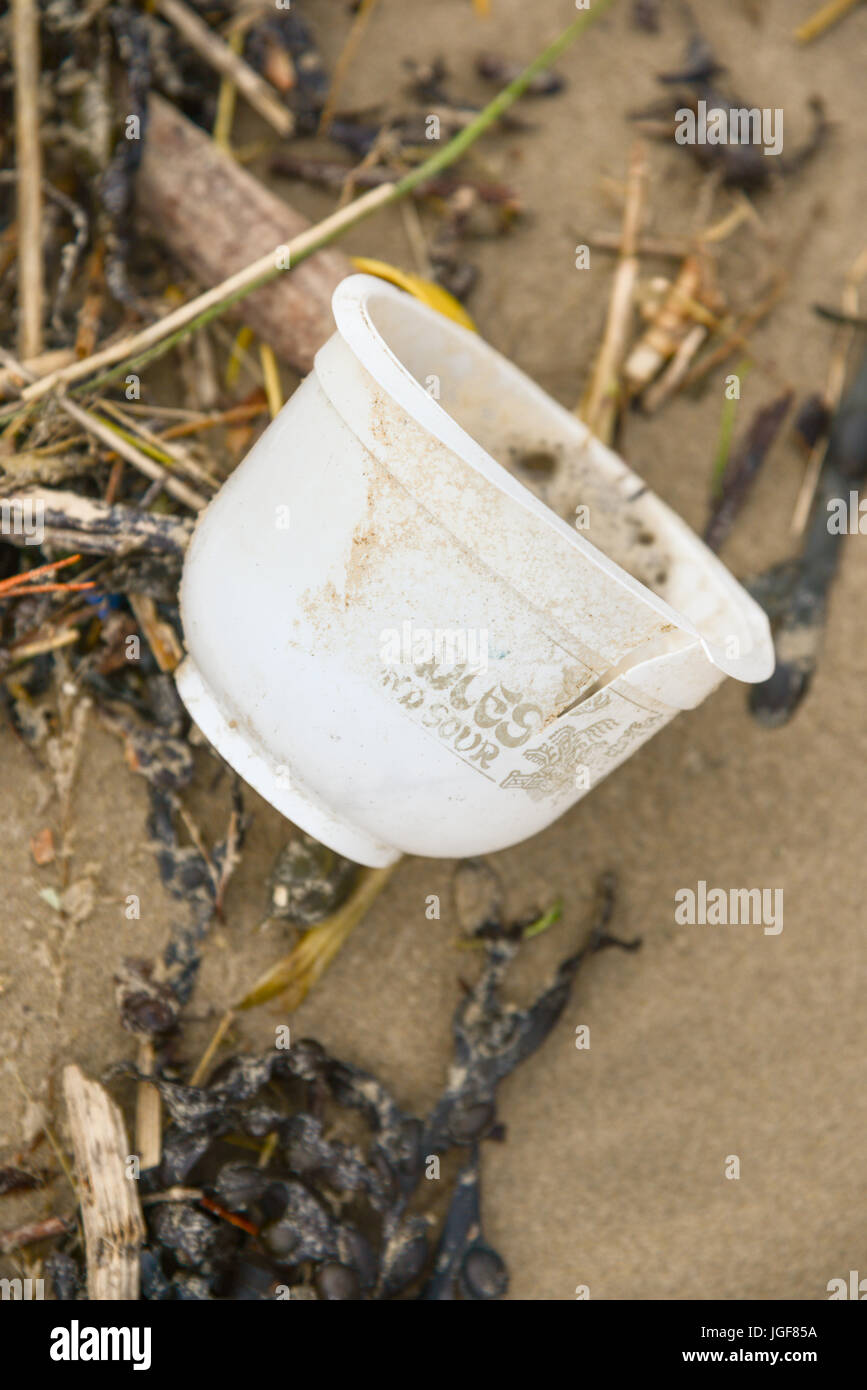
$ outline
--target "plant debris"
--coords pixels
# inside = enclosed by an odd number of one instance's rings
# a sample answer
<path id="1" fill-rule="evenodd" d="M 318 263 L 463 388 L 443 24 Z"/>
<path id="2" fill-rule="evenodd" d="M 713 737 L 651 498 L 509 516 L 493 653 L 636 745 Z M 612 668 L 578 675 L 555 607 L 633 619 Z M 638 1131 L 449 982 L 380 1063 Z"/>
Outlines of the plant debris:
<path id="1" fill-rule="evenodd" d="M 351 892 L 358 874 L 358 865 L 326 847 L 304 832 L 298 831 L 280 853 L 273 866 L 269 880 L 268 916 L 303 926 L 311 926 L 325 919 L 341 905 Z"/>
<path id="2" fill-rule="evenodd" d="M 831 586 L 839 565 L 846 530 L 832 524 L 834 510 L 850 510 L 854 496 L 857 526 L 858 492 L 867 474 L 867 352 L 833 419 L 813 507 L 801 554 L 794 560 L 773 567 L 750 586 L 755 597 L 765 607 L 773 623 L 777 663 L 772 677 L 750 689 L 749 708 L 756 719 L 765 726 L 777 727 L 788 722 L 807 693 L 814 674 L 820 649 Z"/>
<path id="3" fill-rule="evenodd" d="M 0 1196 L 17 1191 L 32 1190 L 41 1187 L 45 1182 L 44 1174 L 11 1166 L 0 1167 Z"/>
<path id="4" fill-rule="evenodd" d="M 111 1070 L 155 1085 L 168 1116 L 159 1163 L 141 1173 L 140 1187 L 146 1230 L 140 1258 L 141 1298 L 177 1300 L 301 1298 L 325 1301 L 401 1299 L 492 1300 L 508 1291 L 508 1273 L 503 1259 L 484 1238 L 480 1194 L 482 1143 L 504 1138 L 497 1116 L 498 1084 L 541 1046 L 566 1007 L 579 966 L 606 945 L 635 949 L 607 932 L 614 901 L 614 877 L 604 876 L 588 941 L 561 963 L 550 986 L 523 1008 L 502 999 L 504 977 L 526 934 L 524 924 L 505 925 L 498 907 L 502 889 L 486 874 L 494 893 L 484 911 L 484 962 L 476 984 L 466 987 L 453 1019 L 454 1058 L 445 1091 L 426 1118 L 414 1116 L 372 1073 L 334 1057 L 312 1039 L 292 1041 L 263 1056 L 235 1056 L 221 1063 L 206 1086 L 186 1084 L 167 1055 L 147 1077 L 133 1064 L 120 1063 Z M 117 991 L 125 1027 L 163 1040 L 177 1022 L 172 1001 L 146 962 L 129 962 Z M 80 1249 L 75 1238 L 54 1253 L 46 1264 L 58 1300 L 82 1297 L 83 1278 Z M 456 1172 L 441 1187 L 440 1166 L 454 1152 L 461 1156 Z M 476 864 L 458 876 L 480 872 Z"/>
<path id="5" fill-rule="evenodd" d="M 760 141 L 727 139 L 718 141 L 695 139 L 685 145 L 699 165 L 718 174 L 721 183 L 726 186 L 753 189 L 769 188 L 777 175 L 790 175 L 801 169 L 823 146 L 829 128 L 823 101 L 814 95 L 807 104 L 813 128 L 799 148 L 788 156 L 776 151 L 778 158 L 765 157 L 772 140 L 762 124 Z M 715 82 L 724 67 L 717 59 L 704 35 L 695 28 L 688 41 L 683 65 L 680 70 L 659 75 L 658 81 L 664 85 L 677 88 L 670 103 L 641 114 L 645 117 L 689 110 L 701 121 L 703 112 L 709 117 L 718 113 L 727 130 L 731 130 L 732 113 L 761 112 L 759 108 L 723 91 Z M 676 128 L 663 121 L 661 133 L 670 137 Z"/>
<path id="6" fill-rule="evenodd" d="M 720 548 L 745 500 L 774 441 L 779 433 L 792 405 L 793 393 L 787 390 L 780 396 L 758 410 L 746 433 L 736 446 L 726 465 L 719 483 L 719 494 L 714 503 L 704 533 L 704 542 L 715 551 Z"/>

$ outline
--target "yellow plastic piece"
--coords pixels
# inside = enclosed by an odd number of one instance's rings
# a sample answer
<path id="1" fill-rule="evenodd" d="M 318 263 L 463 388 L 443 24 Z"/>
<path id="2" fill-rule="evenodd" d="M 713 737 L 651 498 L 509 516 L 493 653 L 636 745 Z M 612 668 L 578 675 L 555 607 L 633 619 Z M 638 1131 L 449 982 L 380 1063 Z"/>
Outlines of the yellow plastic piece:
<path id="1" fill-rule="evenodd" d="M 404 271 L 380 260 L 364 257 L 351 257 L 354 267 L 360 272 L 377 276 L 405 290 L 424 303 L 471 331 L 478 332 L 473 320 L 457 299 L 442 287 L 416 274 Z"/>

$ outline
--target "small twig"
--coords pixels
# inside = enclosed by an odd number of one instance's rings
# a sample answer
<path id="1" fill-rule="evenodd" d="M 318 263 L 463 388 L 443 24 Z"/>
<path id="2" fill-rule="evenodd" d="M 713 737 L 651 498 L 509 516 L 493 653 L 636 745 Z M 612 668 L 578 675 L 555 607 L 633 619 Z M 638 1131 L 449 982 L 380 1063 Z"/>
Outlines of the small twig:
<path id="1" fill-rule="evenodd" d="M 326 134 L 333 119 L 340 90 L 350 65 L 356 54 L 365 29 L 378 0 L 362 0 L 334 68 L 330 89 L 321 112 L 318 129 L 320 135 Z"/>
<path id="2" fill-rule="evenodd" d="M 197 422 L 214 418 L 211 412 L 185 407 L 173 407 L 155 403 L 125 402 L 123 407 L 126 412 L 131 414 L 161 419 L 185 422 Z"/>
<path id="3" fill-rule="evenodd" d="M 42 1130 L 52 1149 L 77 1201 L 78 1199 L 78 1188 L 73 1176 L 70 1164 L 59 1143 L 52 1129 L 47 1122 L 42 1122 Z M 34 1103 L 34 1099 L 24 1082 L 17 1067 L 11 1061 L 6 1064 L 13 1076 L 25 1100 L 31 1107 Z"/>
<path id="4" fill-rule="evenodd" d="M 157 435 L 139 420 L 131 420 L 128 409 L 109 399 L 101 399 L 97 404 L 121 423 L 129 426 L 148 444 L 196 481 L 216 490 L 220 485 L 220 480 L 199 464 L 183 446 L 171 445 L 166 434 Z"/>
<path id="5" fill-rule="evenodd" d="M 348 180 L 355 188 L 365 189 L 396 181 L 403 173 L 387 166 L 369 166 L 366 159 L 360 164 L 349 166 L 344 162 L 302 156 L 292 152 L 291 148 L 287 151 L 280 151 L 269 160 L 269 167 L 271 172 L 330 188 L 343 189 Z M 498 206 L 515 213 L 522 211 L 521 201 L 515 188 L 510 185 L 467 175 L 455 174 L 432 178 L 418 185 L 413 191 L 413 199 L 420 200 L 432 197 L 446 199 L 461 188 L 469 188 L 478 196 L 481 202 Z M 620 232 L 616 236 L 619 243 Z"/>
<path id="6" fill-rule="evenodd" d="M 159 669 L 164 672 L 171 673 L 176 669 L 183 657 L 183 651 L 173 627 L 167 622 L 160 619 L 155 601 L 150 595 L 130 593 L 127 597 L 139 627 L 146 639 Z"/>
<path id="7" fill-rule="evenodd" d="M 202 1084 L 207 1073 L 211 1062 L 223 1039 L 234 1021 L 236 1014 L 234 1010 L 229 1009 L 224 1014 L 204 1053 L 190 1079 L 190 1085 L 196 1086 Z"/>
<path id="8" fill-rule="evenodd" d="M 75 1224 L 67 1218 L 53 1216 L 0 1233 L 0 1253 L 9 1254 L 30 1244 L 49 1238 L 65 1234 Z"/>
<path id="9" fill-rule="evenodd" d="M 761 220 L 749 200 L 741 193 L 732 209 L 717 221 L 708 225 L 696 235 L 697 242 L 704 245 L 717 244 L 727 239 L 744 223 L 749 221 L 761 228 Z"/>
<path id="10" fill-rule="evenodd" d="M 22 362 L 20 371 L 5 365 L 0 372 L 0 400 L 12 393 L 17 393 L 29 382 L 47 373 L 68 365 L 77 358 L 74 349 L 62 348 L 47 351 L 34 358 L 27 359 Z"/>
<path id="11" fill-rule="evenodd" d="M 175 28 L 200 57 L 224 77 L 229 77 L 251 106 L 283 137 L 291 135 L 294 129 L 294 118 L 270 84 L 247 64 L 244 59 L 219 37 L 181 0 L 157 0 L 157 9 Z"/>
<path id="12" fill-rule="evenodd" d="M 702 324 L 696 324 L 687 333 L 658 379 L 649 386 L 642 396 L 642 408 L 645 413 L 652 414 L 664 404 L 679 389 L 685 378 L 696 354 L 708 336 L 708 329 Z"/>
<path id="13" fill-rule="evenodd" d="M 810 42 L 821 35 L 830 27 L 841 19 L 858 4 L 861 0 L 829 0 L 806 21 L 795 30 L 795 38 L 802 43 Z"/>
<path id="14" fill-rule="evenodd" d="M 241 326 L 231 343 L 229 359 L 226 365 L 224 375 L 224 383 L 227 390 L 232 390 L 236 387 L 242 367 L 246 366 L 248 373 L 258 381 L 261 369 L 258 375 L 249 359 L 248 351 L 255 338 L 252 328 L 245 324 Z M 224 334 L 226 329 L 221 325 L 217 325 L 221 329 Z"/>
<path id="15" fill-rule="evenodd" d="M 63 396 L 59 396 L 58 401 L 60 408 L 86 430 L 152 480 L 159 481 L 168 493 L 198 512 L 207 505 L 207 499 L 179 479 L 175 478 L 163 467 L 145 455 L 114 428 L 92 413 L 83 409 Z"/>
<path id="16" fill-rule="evenodd" d="M 432 269 L 426 240 L 419 213 L 415 203 L 410 200 L 404 200 L 400 205 L 406 236 L 416 267 L 417 273 L 426 278 L 431 279 Z"/>
<path id="17" fill-rule="evenodd" d="M 278 1131 L 272 1130 L 266 1138 L 257 1162 L 257 1166 L 262 1169 L 267 1168 L 277 1146 L 278 1140 Z"/>
<path id="18" fill-rule="evenodd" d="M 688 388 L 703 379 L 706 375 L 735 351 L 750 352 L 750 345 L 747 336 L 770 311 L 780 299 L 788 283 L 789 277 L 787 272 L 780 270 L 774 275 L 770 288 L 760 301 L 741 317 L 734 329 L 726 335 L 722 342 L 691 369 L 680 384 Z"/>
<path id="19" fill-rule="evenodd" d="M 225 844 L 225 850 L 217 877 L 214 901 L 216 915 L 222 921 L 224 916 L 223 904 L 226 891 L 232 877 L 241 860 L 241 849 L 244 827 L 239 809 L 233 808 L 230 815 Z"/>
<path id="20" fill-rule="evenodd" d="M 332 916 L 306 931 L 292 951 L 262 975 L 234 1007 L 238 1012 L 252 1008 L 288 991 L 287 1008 L 291 1010 L 299 1005 L 330 964 L 356 925 L 360 922 L 389 881 L 400 861 L 385 868 L 364 870 L 352 895 Z"/>
<path id="21" fill-rule="evenodd" d="M 26 643 L 12 643 L 8 650 L 13 656 L 16 666 L 36 656 L 50 652 L 75 643 L 79 640 L 80 633 L 73 627 L 47 638 Z"/>
<path id="22" fill-rule="evenodd" d="M 39 89 L 40 85 L 39 12 L 36 0 L 13 0 L 13 41 L 15 80 L 16 157 L 18 178 L 19 334 L 19 356 L 24 359 L 38 357 L 43 347 L 44 288 L 42 252 L 42 163 L 39 132 Z"/>
<path id="23" fill-rule="evenodd" d="M 192 1200 L 199 1200 L 204 1194 L 200 1188 L 186 1187 L 177 1185 L 160 1192 L 146 1195 L 142 1197 L 142 1206 L 146 1207 L 157 1204 L 180 1202 L 186 1202 Z"/>
<path id="24" fill-rule="evenodd" d="M 183 804 L 179 804 L 178 813 L 186 829 L 195 848 L 205 862 L 215 894 L 219 883 L 219 873 L 201 831 L 190 812 Z"/>
<path id="25" fill-rule="evenodd" d="M 229 153 L 231 148 L 231 136 L 236 104 L 237 87 L 232 76 L 224 75 L 220 85 L 213 131 L 213 141 L 221 148 Z M 243 31 L 237 30 L 230 35 L 228 45 L 232 53 L 239 57 L 242 53 L 244 40 Z"/>
<path id="26" fill-rule="evenodd" d="M 386 150 L 390 141 L 391 129 L 387 124 L 379 132 L 370 148 L 359 163 L 347 169 L 341 187 L 337 207 L 342 208 L 350 204 L 356 193 L 366 172 L 379 166 L 381 154 Z"/>
<path id="27" fill-rule="evenodd" d="M 259 351 L 265 390 L 270 416 L 274 419 L 282 408 L 283 398 L 278 365 L 273 349 L 267 343 L 261 343 Z"/>
<path id="28" fill-rule="evenodd" d="M 106 288 L 105 277 L 105 242 L 101 238 L 96 243 L 88 259 L 85 275 L 85 285 L 83 297 L 78 313 L 75 343 L 71 358 L 85 358 L 94 351 L 98 335 Z"/>
<path id="29" fill-rule="evenodd" d="M 0 599 L 16 598 L 37 593 L 45 593 L 54 592 L 71 593 L 94 588 L 93 583 L 73 583 L 46 583 L 38 585 L 23 585 L 19 588 L 5 591 L 0 595 Z"/>
<path id="30" fill-rule="evenodd" d="M 163 440 L 184 437 L 217 427 L 224 427 L 246 422 L 262 414 L 268 407 L 263 399 L 255 401 L 246 401 L 220 412 L 210 415 L 201 415 L 194 419 L 180 422 L 165 429 L 159 437 Z"/>
<path id="31" fill-rule="evenodd" d="M 261 1228 L 245 1217 L 230 1211 L 205 1194 L 200 1200 L 204 1208 L 228 1223 L 254 1236 L 258 1236 Z"/>
<path id="32" fill-rule="evenodd" d="M 680 261 L 689 253 L 691 243 L 689 239 L 666 239 L 647 237 L 638 237 L 633 248 L 636 255 L 657 256 Z M 588 245 L 592 248 L 623 254 L 623 229 L 616 231 L 599 231 L 588 237 Z"/>
<path id="33" fill-rule="evenodd" d="M 138 1082 L 136 1090 L 136 1143 L 142 1171 L 152 1168 L 159 1164 L 162 1150 L 161 1102 L 157 1087 L 143 1080 Z M 138 1070 L 144 1076 L 152 1075 L 155 1067 L 155 1053 L 153 1041 L 148 1037 L 140 1037 L 138 1041 Z"/>
<path id="34" fill-rule="evenodd" d="M 78 562 L 82 558 L 79 553 L 60 560 L 41 565 L 26 572 L 12 575 L 0 582 L 0 597 L 5 596 L 9 590 L 17 587 L 33 579 L 56 571 Z"/>
<path id="35" fill-rule="evenodd" d="M 159 481 L 169 493 L 195 510 L 199 510 L 207 506 L 207 500 L 180 480 L 175 478 L 163 467 L 146 456 L 114 427 L 72 402 L 64 395 L 59 395 L 57 402 L 60 409 L 76 422 L 151 479 Z M 32 379 L 32 374 L 6 352 L 0 348 L 0 360 L 8 367 L 26 379 Z"/>
<path id="36" fill-rule="evenodd" d="M 630 324 L 634 293 L 639 267 L 636 249 L 642 216 L 647 168 L 644 144 L 636 140 L 631 156 L 621 239 L 621 254 L 616 270 L 602 342 L 587 391 L 577 413 L 592 432 L 605 443 L 611 441 L 618 409 L 618 392 L 619 370 L 625 351 Z"/>
<path id="37" fill-rule="evenodd" d="M 867 317 L 855 314 L 850 314 L 830 306 L 819 304 L 813 304 L 813 310 L 819 317 L 838 325 L 845 325 L 862 330 L 867 330 Z"/>

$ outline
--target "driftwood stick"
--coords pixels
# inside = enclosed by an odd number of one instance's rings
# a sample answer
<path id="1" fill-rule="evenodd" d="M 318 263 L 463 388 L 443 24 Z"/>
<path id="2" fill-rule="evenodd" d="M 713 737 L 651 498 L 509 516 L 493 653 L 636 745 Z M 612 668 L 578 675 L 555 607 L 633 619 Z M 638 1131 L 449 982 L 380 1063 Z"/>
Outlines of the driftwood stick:
<path id="1" fill-rule="evenodd" d="M 394 185 L 381 186 L 312 229 L 302 216 L 269 192 L 169 104 L 154 96 L 150 100 L 148 134 L 137 185 L 139 205 L 151 218 L 161 238 L 198 279 L 214 287 L 139 332 L 65 368 L 41 378 L 22 393 L 25 400 L 36 399 L 57 386 L 72 383 L 148 349 L 211 309 L 274 274 L 277 248 L 285 248 L 289 264 L 334 225 L 359 220 L 367 208 L 388 202 Z M 330 303 L 334 287 L 353 270 L 350 262 L 339 253 L 321 250 L 287 275 L 281 275 L 260 292 L 246 295 L 243 317 L 256 334 L 270 343 L 279 355 L 304 373 L 311 370 L 314 354 L 334 331 Z"/>
<path id="2" fill-rule="evenodd" d="M 86 1077 L 76 1065 L 68 1065 L 63 1074 L 64 1093 L 68 1109 L 68 1119 L 79 1178 L 79 1189 L 87 1256 L 87 1285 L 89 1298 L 96 1301 L 136 1300 L 139 1295 L 139 1248 L 146 1235 L 136 1182 L 126 1176 L 126 1164 L 131 1152 L 120 1111 L 102 1086 Z"/>
<path id="3" fill-rule="evenodd" d="M 18 188 L 17 204 L 19 273 L 19 355 L 25 359 L 38 356 L 42 351 L 42 327 L 44 300 L 41 221 L 42 203 L 38 97 L 40 70 L 38 7 L 35 0 L 13 0 L 13 48 L 14 52 L 16 153 Z"/>
<path id="4" fill-rule="evenodd" d="M 137 178 L 138 207 L 179 260 L 206 287 L 218 286 L 259 258 L 268 257 L 273 268 L 275 248 L 287 245 L 311 227 L 309 221 L 247 171 L 166 101 L 154 96 L 149 103 L 149 125 L 142 163 Z M 297 266 L 290 275 L 281 275 L 266 288 L 247 297 L 243 304 L 243 321 L 281 357 L 301 372 L 310 371 L 315 353 L 334 330 L 330 301 L 337 284 L 353 271 L 351 263 L 341 252 L 324 249 Z"/>
<path id="5" fill-rule="evenodd" d="M 257 73 L 192 10 L 181 0 L 157 0 L 157 8 L 162 15 L 200 56 L 221 75 L 230 79 L 250 104 L 281 136 L 288 137 L 294 130 L 294 118 L 270 83 Z"/>
<path id="6" fill-rule="evenodd" d="M 149 512 L 121 504 L 110 505 L 74 492 L 42 487 L 0 492 L 0 516 L 35 518 L 43 529 L 45 542 L 71 551 L 118 556 L 140 551 L 180 557 L 184 554 L 192 531 L 192 519 Z M 18 531 L 12 525 L 4 527 L 4 540 L 8 543 L 22 546 L 28 543 L 27 533 L 22 526 Z"/>
<path id="7" fill-rule="evenodd" d="M 149 124 L 144 154 L 137 181 L 138 206 L 160 238 L 204 287 L 217 287 L 258 258 L 268 257 L 273 267 L 276 247 L 287 245 L 311 228 L 309 221 L 269 189 L 164 100 L 153 96 L 149 106 Z M 243 321 L 283 359 L 304 374 L 311 369 L 315 354 L 335 329 L 330 304 L 335 287 L 353 270 L 350 260 L 337 250 L 323 250 L 242 302 Z"/>

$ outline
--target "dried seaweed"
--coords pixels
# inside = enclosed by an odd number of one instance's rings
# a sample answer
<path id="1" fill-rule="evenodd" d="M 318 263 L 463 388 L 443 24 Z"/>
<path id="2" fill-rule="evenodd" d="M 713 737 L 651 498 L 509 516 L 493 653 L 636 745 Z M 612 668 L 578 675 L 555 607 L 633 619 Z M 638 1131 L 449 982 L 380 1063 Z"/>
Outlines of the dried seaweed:
<path id="1" fill-rule="evenodd" d="M 454 1060 L 446 1090 L 427 1121 L 424 1142 L 426 1150 L 445 1151 L 453 1144 L 469 1144 L 491 1132 L 496 1122 L 495 1092 L 500 1081 L 541 1046 L 559 1018 L 568 999 L 576 973 L 587 955 L 611 944 L 633 950 L 639 943 L 625 943 L 610 936 L 606 929 L 613 908 L 615 880 L 607 875 L 600 884 L 600 898 L 595 922 L 588 943 L 561 963 L 550 985 L 529 1008 L 522 1010 L 513 1005 L 500 1003 L 500 989 L 506 973 L 520 945 L 526 925 L 522 923 L 509 931 L 493 929 L 486 944 L 486 963 L 478 982 L 459 1004 L 452 1024 Z"/>
<path id="2" fill-rule="evenodd" d="M 269 890 L 268 912 L 271 917 L 304 926 L 311 926 L 325 919 L 345 901 L 352 889 L 358 873 L 358 865 L 325 846 L 304 832 L 298 831 L 279 854 L 269 876 Z"/>
<path id="3" fill-rule="evenodd" d="M 169 893 L 188 907 L 187 920 L 172 924 L 170 940 L 164 954 L 165 977 L 155 991 L 168 1009 L 167 989 L 180 1005 L 190 998 L 201 960 L 201 948 L 215 916 L 220 916 L 226 886 L 239 858 L 247 825 L 240 781 L 232 776 L 232 809 L 226 836 L 207 850 L 197 834 L 194 844 L 181 844 L 177 821 L 184 816 L 179 793 L 192 782 L 195 762 L 189 742 L 171 731 L 187 724 L 172 687 L 157 679 L 156 722 L 148 722 L 115 704 L 103 710 L 103 721 L 123 738 L 128 765 L 147 780 L 150 798 L 149 830 L 161 879 Z M 137 962 L 139 974 L 147 967 Z M 145 988 L 144 979 L 139 980 L 139 990 Z M 145 999 L 138 1001 L 145 1009 Z"/>
<path id="4" fill-rule="evenodd" d="M 488 81 L 503 85 L 517 77 L 522 69 L 522 65 L 510 61 L 495 53 L 484 53 L 477 56 L 475 62 L 475 69 L 479 76 Z M 547 97 L 560 93 L 566 85 L 564 78 L 551 69 L 538 75 L 527 87 L 527 97 L 539 96 Z"/>
<path id="5" fill-rule="evenodd" d="M 118 301 L 137 309 L 142 307 L 141 296 L 131 286 L 127 267 L 133 244 L 134 177 L 141 160 L 147 125 L 147 107 L 151 81 L 149 29 L 143 18 L 134 11 L 112 5 L 107 14 L 126 75 L 126 127 L 133 121 L 138 135 L 132 140 L 125 131 L 120 134 L 99 185 L 100 206 L 108 222 L 104 233 L 107 250 L 105 277 L 107 286 Z"/>
<path id="6" fill-rule="evenodd" d="M 771 679 L 750 688 L 749 710 L 760 723 L 773 728 L 788 722 L 808 691 L 818 660 L 831 588 L 838 569 L 845 535 L 830 526 L 830 511 L 841 499 L 848 505 L 867 475 L 867 352 L 833 419 L 818 486 L 801 554 L 795 560 L 773 568 L 751 588 L 775 621 L 774 634 L 777 662 Z"/>
<path id="7" fill-rule="evenodd" d="M 434 1270 L 420 1296 L 425 1301 L 453 1301 L 458 1291 L 463 1299 L 488 1301 L 504 1296 L 508 1288 L 508 1272 L 501 1256 L 482 1239 L 479 1152 L 478 1146 L 474 1145 L 469 1159 L 458 1173 L 434 1261 Z"/>
<path id="8" fill-rule="evenodd" d="M 503 1137 L 494 1121 L 498 1084 L 542 1044 L 567 1003 L 578 968 L 588 955 L 611 944 L 634 947 L 609 935 L 607 928 L 613 906 L 613 878 L 604 876 L 589 940 L 560 965 L 552 984 L 524 1009 L 501 999 L 504 975 L 526 935 L 526 923 L 502 924 L 497 906 L 482 910 L 485 960 L 479 979 L 460 1000 L 453 1022 L 454 1060 L 445 1092 L 426 1119 L 413 1115 L 376 1076 L 306 1038 L 261 1056 L 236 1056 L 222 1063 L 206 1086 L 186 1084 L 165 1064 L 148 1078 L 159 1092 L 168 1119 L 160 1163 L 140 1177 L 148 1235 L 141 1259 L 142 1298 L 160 1300 L 301 1298 L 328 1301 L 401 1299 L 488 1300 L 503 1297 L 509 1284 L 505 1263 L 482 1235 L 480 1190 L 482 1140 Z M 118 990 L 125 1024 L 153 1036 L 176 1022 L 171 1003 L 146 963 L 130 961 Z M 55 1254 L 47 1266 L 58 1299 L 82 1296 L 75 1250 Z M 465 1151 L 441 1201 L 441 1184 L 427 1184 L 452 1149 Z M 139 1068 L 122 1062 L 112 1074 L 145 1079 Z M 257 1163 L 242 1153 L 250 1145 L 263 1150 Z"/>
<path id="9" fill-rule="evenodd" d="M 731 141 L 720 143 L 691 142 L 686 147 L 700 165 L 717 173 L 723 186 L 762 189 L 770 186 L 778 175 L 790 175 L 796 172 L 823 147 L 829 128 L 823 101 L 814 95 L 807 103 L 812 128 L 799 148 L 792 153 L 768 160 L 761 143 Z M 679 70 L 658 75 L 658 82 L 675 89 L 673 101 L 659 113 L 687 109 L 697 112 L 701 103 L 705 112 L 718 111 L 725 113 L 727 122 L 730 112 L 754 108 L 753 104 L 731 95 L 716 85 L 716 78 L 726 69 L 717 59 L 708 41 L 692 22 L 692 31 L 687 43 L 683 66 Z"/>
<path id="10" fill-rule="evenodd" d="M 288 56 L 294 81 L 288 91 L 289 105 L 294 114 L 297 131 L 301 134 L 315 134 L 329 90 L 329 79 L 310 26 L 293 8 L 262 17 L 246 32 L 245 55 L 252 66 L 262 73 L 267 73 L 272 49 L 277 48 Z"/>
<path id="11" fill-rule="evenodd" d="M 719 494 L 713 505 L 704 533 L 705 543 L 715 551 L 720 548 L 745 501 L 764 461 L 782 426 L 792 404 L 793 392 L 787 391 L 757 411 L 746 432 L 731 454 L 720 481 Z"/>

